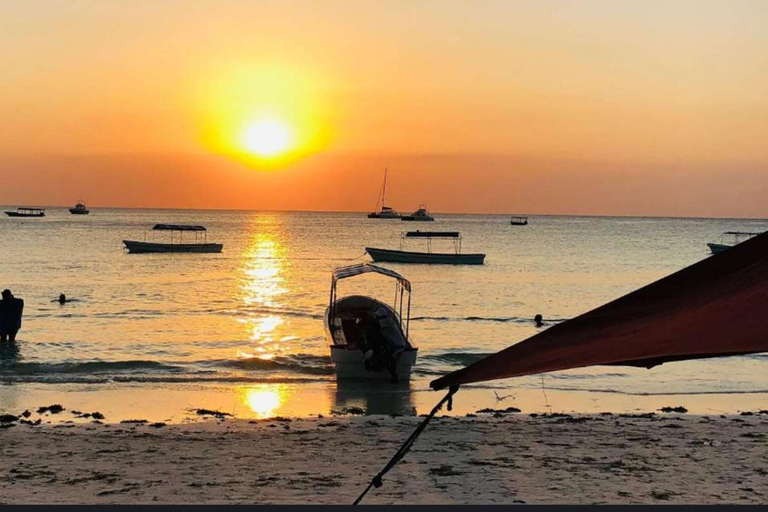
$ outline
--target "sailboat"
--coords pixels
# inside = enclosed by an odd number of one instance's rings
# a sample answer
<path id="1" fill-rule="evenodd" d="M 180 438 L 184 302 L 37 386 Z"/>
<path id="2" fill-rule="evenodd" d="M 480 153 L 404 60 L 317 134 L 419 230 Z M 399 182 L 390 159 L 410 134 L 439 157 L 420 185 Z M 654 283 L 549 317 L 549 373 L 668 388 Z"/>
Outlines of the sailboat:
<path id="1" fill-rule="evenodd" d="M 383 185 L 378 199 L 377 200 L 376 207 L 378 208 L 379 204 L 381 205 L 381 209 L 368 214 L 367 218 L 374 219 L 399 219 L 401 216 L 397 211 L 385 204 L 386 183 L 387 177 L 387 169 L 385 168 Z"/>

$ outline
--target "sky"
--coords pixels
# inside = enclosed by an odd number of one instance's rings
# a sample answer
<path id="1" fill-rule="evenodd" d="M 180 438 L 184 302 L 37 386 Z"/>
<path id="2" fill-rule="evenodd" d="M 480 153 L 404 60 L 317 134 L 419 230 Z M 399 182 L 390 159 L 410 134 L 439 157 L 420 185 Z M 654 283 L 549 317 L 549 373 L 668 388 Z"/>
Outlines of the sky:
<path id="1" fill-rule="evenodd" d="M 185 0 L 0 0 L 0 205 L 70 205 L 82 198 L 94 206 L 289 210 L 368 211 L 374 209 L 385 166 L 389 171 L 387 203 L 407 213 L 425 202 L 433 212 L 744 217 L 768 218 L 768 5 L 767 1 L 463 0 L 361 0 L 351 1 Z"/>

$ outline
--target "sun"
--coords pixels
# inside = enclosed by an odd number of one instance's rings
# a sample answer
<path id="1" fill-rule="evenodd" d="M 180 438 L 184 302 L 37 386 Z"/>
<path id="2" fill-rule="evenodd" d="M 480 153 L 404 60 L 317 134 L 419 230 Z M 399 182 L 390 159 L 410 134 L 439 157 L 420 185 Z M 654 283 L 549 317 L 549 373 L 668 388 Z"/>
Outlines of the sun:
<path id="1" fill-rule="evenodd" d="M 288 123 L 275 119 L 264 119 L 252 122 L 246 127 L 243 133 L 243 144 L 246 151 L 251 154 L 258 157 L 274 157 L 282 155 L 292 149 L 293 143 L 293 135 L 292 130 Z"/>

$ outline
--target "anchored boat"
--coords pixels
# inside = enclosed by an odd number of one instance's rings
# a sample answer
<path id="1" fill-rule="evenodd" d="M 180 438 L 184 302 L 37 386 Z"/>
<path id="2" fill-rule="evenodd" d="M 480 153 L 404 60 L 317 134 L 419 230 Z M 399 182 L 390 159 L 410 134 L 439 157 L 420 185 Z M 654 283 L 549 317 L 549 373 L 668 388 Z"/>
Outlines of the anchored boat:
<path id="1" fill-rule="evenodd" d="M 522 216 L 512 216 L 510 222 L 511 225 L 527 225 L 528 223 L 528 217 Z"/>
<path id="2" fill-rule="evenodd" d="M 435 220 L 427 210 L 426 205 L 422 204 L 417 211 L 414 212 L 410 215 L 405 215 L 401 216 L 401 221 L 433 221 Z"/>
<path id="3" fill-rule="evenodd" d="M 86 215 L 90 213 L 90 212 L 86 206 L 83 202 L 79 202 L 73 207 L 68 209 L 71 214 L 78 215 Z"/>
<path id="4" fill-rule="evenodd" d="M 409 338 L 409 328 L 411 297 L 411 283 L 397 272 L 370 264 L 358 264 L 339 268 L 333 271 L 329 303 L 324 316 L 325 333 L 330 346 L 330 355 L 338 379 L 367 379 L 403 382 L 409 379 L 418 351 Z M 358 295 L 338 297 L 337 286 L 339 281 L 365 274 L 377 274 L 396 280 L 395 299 L 392 306 L 368 296 Z"/>
<path id="5" fill-rule="evenodd" d="M 401 218 L 400 214 L 395 210 L 385 204 L 386 183 L 387 177 L 387 169 L 385 168 L 383 185 L 378 199 L 376 205 L 377 209 L 379 205 L 381 205 L 381 209 L 368 214 L 367 218 L 374 219 L 397 219 Z"/>
<path id="6" fill-rule="evenodd" d="M 5 211 L 5 214 L 10 217 L 45 217 L 45 209 L 41 208 L 27 207 L 20 207 L 13 211 Z"/>
<path id="7" fill-rule="evenodd" d="M 146 241 L 146 234 L 144 241 L 123 240 L 123 242 L 126 248 L 129 253 L 221 253 L 224 244 L 207 242 L 207 231 L 205 227 L 197 225 L 185 225 L 157 224 L 152 229 L 154 238 L 154 232 L 163 231 L 170 233 L 170 242 L 156 242 L 153 237 L 153 241 Z M 182 235 L 186 232 L 193 232 L 195 236 L 195 242 L 185 242 Z M 178 239 L 174 236 L 178 233 Z M 201 234 L 203 239 L 200 239 Z"/>
<path id="8" fill-rule="evenodd" d="M 484 264 L 485 253 L 473 253 L 465 254 L 461 253 L 461 236 L 459 232 L 449 232 L 415 231 L 403 233 L 401 237 L 400 250 L 385 249 L 366 247 L 366 252 L 370 255 L 374 262 L 437 264 L 455 264 L 478 265 Z M 434 238 L 441 239 L 451 239 L 455 250 L 449 253 L 432 252 L 432 242 Z M 427 252 L 404 251 L 404 242 L 409 239 L 425 239 L 427 244 Z"/>
<path id="9" fill-rule="evenodd" d="M 761 234 L 762 233 L 752 232 L 727 231 L 722 234 L 719 243 L 706 243 L 712 253 L 713 254 L 717 254 L 726 250 L 744 241 Z"/>

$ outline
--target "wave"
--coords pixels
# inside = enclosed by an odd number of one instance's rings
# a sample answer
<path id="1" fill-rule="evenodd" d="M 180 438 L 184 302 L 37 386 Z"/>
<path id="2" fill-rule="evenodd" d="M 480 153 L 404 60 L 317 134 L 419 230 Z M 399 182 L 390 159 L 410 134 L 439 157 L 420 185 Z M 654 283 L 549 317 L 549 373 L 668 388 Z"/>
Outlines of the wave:
<path id="1" fill-rule="evenodd" d="M 81 381 L 85 382 L 151 380 L 165 381 L 171 379 L 184 381 L 234 379 L 251 379 L 255 377 L 248 373 L 282 373 L 322 376 L 333 374 L 333 368 L 328 358 L 314 355 L 302 354 L 293 356 L 279 356 L 271 359 L 253 358 L 174 362 L 163 362 L 147 360 L 99 361 L 71 361 L 51 363 L 37 362 L 17 362 L 13 364 L 0 364 L 0 382 L 39 381 Z"/>
<path id="2" fill-rule="evenodd" d="M 412 321 L 426 321 L 449 322 L 484 322 L 507 323 L 532 324 L 533 320 L 532 317 L 518 317 L 514 316 L 508 317 L 485 317 L 477 316 L 457 317 L 435 316 L 420 316 L 411 318 Z M 564 319 L 554 318 L 556 319 L 548 319 L 544 320 L 544 325 L 553 325 L 566 320 Z"/>
<path id="3" fill-rule="evenodd" d="M 473 363 L 491 355 L 493 352 L 483 353 L 461 352 L 448 352 L 449 353 L 423 355 L 419 357 L 419 362 L 431 362 L 455 365 L 458 366 L 465 366 Z M 419 370 L 417 363 L 415 370 Z"/>

